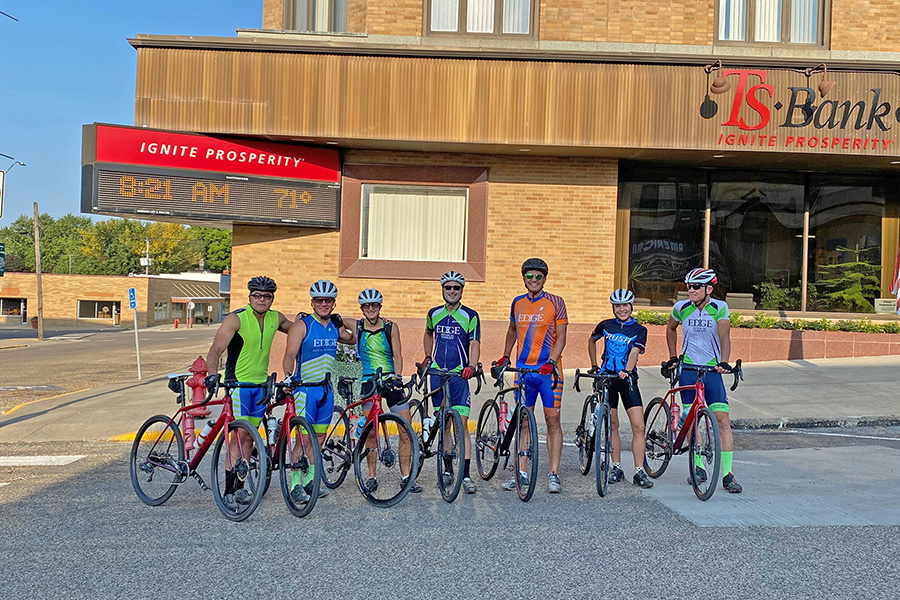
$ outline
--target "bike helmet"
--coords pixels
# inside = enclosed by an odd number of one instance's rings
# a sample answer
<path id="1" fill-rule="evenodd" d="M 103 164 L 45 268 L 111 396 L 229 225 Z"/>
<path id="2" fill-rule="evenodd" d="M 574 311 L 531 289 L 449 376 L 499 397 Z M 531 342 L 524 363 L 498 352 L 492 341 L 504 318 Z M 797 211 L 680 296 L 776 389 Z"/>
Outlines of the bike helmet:
<path id="1" fill-rule="evenodd" d="M 717 283 L 717 278 L 715 273 L 712 269 L 698 268 L 689 272 L 685 277 L 685 283 L 690 284 L 703 284 L 712 286 Z"/>
<path id="2" fill-rule="evenodd" d="M 539 271 L 546 276 L 548 273 L 548 267 L 547 263 L 543 260 L 539 258 L 529 258 L 524 262 L 522 266 L 521 271 L 523 275 L 528 271 L 533 270 Z"/>
<path id="3" fill-rule="evenodd" d="M 310 291 L 310 298 L 336 298 L 338 294 L 337 286 L 330 281 L 321 279 L 312 284 Z"/>
<path id="4" fill-rule="evenodd" d="M 253 291 L 270 292 L 274 294 L 276 292 L 277 286 L 274 280 L 265 276 L 257 276 L 250 279 L 247 285 L 249 291 Z"/>
<path id="5" fill-rule="evenodd" d="M 360 292 L 358 299 L 360 306 L 371 303 L 378 304 L 383 304 L 383 296 L 377 289 L 371 288 L 367 288 Z"/>
<path id="6" fill-rule="evenodd" d="M 609 299 L 611 304 L 615 305 L 626 304 L 633 304 L 634 300 L 634 294 L 630 291 L 626 289 L 617 289 L 611 294 Z"/>
<path id="7" fill-rule="evenodd" d="M 452 270 L 443 274 L 440 281 L 441 285 L 443 285 L 448 282 L 454 281 L 460 283 L 464 287 L 466 282 L 465 279 L 461 273 Z"/>

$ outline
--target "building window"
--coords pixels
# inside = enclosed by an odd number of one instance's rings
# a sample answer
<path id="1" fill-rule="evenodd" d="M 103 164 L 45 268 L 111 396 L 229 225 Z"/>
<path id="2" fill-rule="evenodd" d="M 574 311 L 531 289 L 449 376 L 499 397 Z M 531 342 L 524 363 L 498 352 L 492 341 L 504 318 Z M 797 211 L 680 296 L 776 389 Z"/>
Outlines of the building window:
<path id="1" fill-rule="evenodd" d="M 0 298 L 0 316 L 9 317 L 24 317 L 25 313 L 26 299 L 20 298 Z"/>
<path id="2" fill-rule="evenodd" d="M 347 19 L 348 9 L 347 0 L 292 0 L 285 3 L 285 21 L 287 29 L 302 32 L 347 32 Z"/>
<path id="3" fill-rule="evenodd" d="M 465 261 L 466 253 L 467 215 L 468 197 L 467 188 L 382 185 L 363 185 L 360 218 L 360 257 L 378 259 L 436 261 Z"/>
<path id="4" fill-rule="evenodd" d="M 718 40 L 726 42 L 739 42 L 757 44 L 791 44 L 824 45 L 824 18 L 826 11 L 826 0 L 718 0 Z"/>
<path id="5" fill-rule="evenodd" d="M 439 33 L 509 35 L 531 35 L 534 5 L 532 0 L 429 0 L 430 32 Z"/>
<path id="6" fill-rule="evenodd" d="M 120 303 L 117 301 L 106 301 L 78 300 L 78 319 L 112 319 L 114 315 L 119 314 L 120 310 Z"/>
<path id="7" fill-rule="evenodd" d="M 180 319 L 184 318 L 184 303 L 172 302 L 172 319 L 176 318 Z"/>
<path id="8" fill-rule="evenodd" d="M 168 317 L 168 302 L 155 302 L 154 309 L 154 320 L 159 321 L 166 320 Z"/>

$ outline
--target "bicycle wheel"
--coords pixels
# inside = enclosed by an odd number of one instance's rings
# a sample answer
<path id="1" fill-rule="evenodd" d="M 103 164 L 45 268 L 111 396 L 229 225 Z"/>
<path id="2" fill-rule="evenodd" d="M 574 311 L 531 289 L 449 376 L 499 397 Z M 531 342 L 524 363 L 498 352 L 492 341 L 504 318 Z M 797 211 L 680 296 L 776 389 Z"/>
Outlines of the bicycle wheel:
<path id="1" fill-rule="evenodd" d="M 409 401 L 410 407 L 410 413 L 411 417 L 410 424 L 413 430 L 416 435 L 418 448 L 419 458 L 417 464 L 417 470 L 414 477 L 418 478 L 425 461 L 424 420 L 425 414 L 422 402 L 416 399 Z"/>
<path id="2" fill-rule="evenodd" d="M 538 471 L 538 437 L 536 420 L 532 411 L 523 404 L 519 410 L 519 417 L 516 422 L 515 442 L 516 460 L 514 467 L 519 471 L 518 475 L 515 479 L 518 497 L 524 502 L 528 502 L 534 493 Z"/>
<path id="3" fill-rule="evenodd" d="M 329 489 L 335 489 L 342 484 L 349 470 L 352 466 L 352 455 L 351 436 L 349 419 L 341 407 L 335 406 L 332 420 L 321 448 L 321 458 L 323 467 L 321 480 Z"/>
<path id="4" fill-rule="evenodd" d="M 644 464 L 645 470 L 651 478 L 657 478 L 664 473 L 673 455 L 672 446 L 672 425 L 669 405 L 661 397 L 655 397 L 648 404 L 644 414 L 645 424 L 645 455 Z"/>
<path id="5" fill-rule="evenodd" d="M 278 454 L 279 478 L 283 497 L 288 509 L 294 516 L 303 517 L 310 513 L 315 505 L 319 496 L 322 467 L 321 456 L 317 437 L 313 428 L 304 417 L 296 416 L 290 420 L 288 434 L 282 438 Z"/>
<path id="6" fill-rule="evenodd" d="M 272 474 L 275 466 L 267 444 L 264 441 L 264 445 L 267 465 L 266 478 L 263 484 L 263 495 L 266 494 L 270 486 Z M 255 469 L 259 459 L 257 450 L 254 446 L 251 457 L 251 464 Z"/>
<path id="7" fill-rule="evenodd" d="M 138 431 L 132 446 L 130 457 L 130 479 L 135 492 L 140 500 L 147 505 L 156 506 L 163 504 L 172 496 L 180 483 L 184 481 L 187 475 L 183 440 L 180 430 L 167 416 L 157 415 L 144 422 Z"/>
<path id="8" fill-rule="evenodd" d="M 387 413 L 379 416 L 379 426 L 377 432 L 371 420 L 364 428 L 353 452 L 353 464 L 356 481 L 361 492 L 368 502 L 378 507 L 390 507 L 403 500 L 409 492 L 416 478 L 408 475 L 416 472 L 418 459 L 418 442 L 411 426 L 399 415 Z M 403 479 L 403 471 L 407 472 L 407 477 Z"/>
<path id="9" fill-rule="evenodd" d="M 597 492 L 602 498 L 606 495 L 611 464 L 611 416 L 609 404 L 601 403 L 597 409 L 594 447 L 595 445 L 595 471 Z"/>
<path id="10" fill-rule="evenodd" d="M 692 429 L 689 454 L 690 478 L 692 487 L 697 497 L 704 501 L 709 499 L 715 491 L 721 465 L 721 449 L 718 425 L 715 417 L 708 408 L 702 408 L 698 411 L 696 421 Z M 705 477 L 700 473 L 698 469 L 703 469 Z"/>
<path id="11" fill-rule="evenodd" d="M 267 461 L 252 461 L 252 455 L 255 449 L 258 456 L 265 456 L 265 451 L 262 440 L 256 428 L 244 419 L 237 419 L 226 425 L 215 444 L 212 457 L 212 478 L 215 501 L 220 511 L 228 519 L 234 521 L 243 521 L 253 513 L 263 498 L 262 492 L 268 468 Z"/>
<path id="12" fill-rule="evenodd" d="M 474 444 L 476 463 L 480 476 L 485 480 L 492 479 L 498 467 L 500 458 L 499 451 L 502 435 L 500 429 L 498 399 L 493 399 L 484 404 L 480 412 L 478 419 Z"/>
<path id="13" fill-rule="evenodd" d="M 459 494 L 463 477 L 462 469 L 465 453 L 465 440 L 467 436 L 462 433 L 462 420 L 460 414 L 452 409 L 441 409 L 438 417 L 440 424 L 438 433 L 437 458 L 438 483 L 442 498 L 447 502 L 453 502 Z"/>
<path id="14" fill-rule="evenodd" d="M 592 395 L 586 398 L 584 403 L 580 422 L 576 429 L 575 444 L 579 453 L 579 462 L 582 475 L 586 475 L 590 472 L 594 451 L 594 444 L 595 428 L 594 417 L 597 401 L 596 396 Z"/>

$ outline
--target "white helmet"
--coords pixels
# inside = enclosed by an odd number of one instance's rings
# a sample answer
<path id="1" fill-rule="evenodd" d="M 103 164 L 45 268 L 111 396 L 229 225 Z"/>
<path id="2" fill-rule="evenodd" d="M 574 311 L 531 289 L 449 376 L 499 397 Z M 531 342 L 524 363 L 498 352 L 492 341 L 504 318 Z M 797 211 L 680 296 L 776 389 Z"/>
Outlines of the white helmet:
<path id="1" fill-rule="evenodd" d="M 360 305 L 369 304 L 383 304 L 383 296 L 377 289 L 371 288 L 367 288 L 360 292 L 358 299 Z"/>
<path id="2" fill-rule="evenodd" d="M 310 291 L 310 298 L 336 298 L 338 294 L 337 286 L 330 281 L 321 279 L 312 284 Z"/>
<path id="3" fill-rule="evenodd" d="M 685 283 L 690 284 L 703 284 L 713 286 L 717 283 L 717 277 L 715 273 L 712 269 L 698 268 L 690 271 L 685 277 Z"/>
<path id="4" fill-rule="evenodd" d="M 466 282 L 465 279 L 461 273 L 451 270 L 442 275 L 440 282 L 442 285 L 448 282 L 454 281 L 460 283 L 464 287 Z"/>
<path id="5" fill-rule="evenodd" d="M 609 299 L 611 304 L 615 305 L 626 304 L 633 304 L 634 300 L 634 294 L 630 291 L 626 289 L 617 289 L 611 294 Z"/>

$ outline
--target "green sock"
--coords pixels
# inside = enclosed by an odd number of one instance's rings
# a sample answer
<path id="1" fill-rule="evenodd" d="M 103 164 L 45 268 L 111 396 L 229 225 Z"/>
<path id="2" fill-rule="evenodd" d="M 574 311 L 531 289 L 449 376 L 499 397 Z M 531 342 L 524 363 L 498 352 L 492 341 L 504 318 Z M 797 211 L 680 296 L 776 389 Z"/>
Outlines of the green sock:
<path id="1" fill-rule="evenodd" d="M 694 465 L 705 470 L 705 465 L 701 454 L 699 453 L 695 453 L 694 456 Z"/>
<path id="2" fill-rule="evenodd" d="M 313 479 L 314 475 L 314 467 L 311 465 L 306 471 L 305 473 L 302 473 L 302 483 L 304 486 L 308 484 Z"/>
<path id="3" fill-rule="evenodd" d="M 292 471 L 291 476 L 291 484 L 292 489 L 298 485 L 303 485 L 304 483 L 302 480 L 302 473 L 298 471 Z"/>
<path id="4" fill-rule="evenodd" d="M 727 452 L 721 452 L 723 476 L 728 474 L 732 472 L 732 467 L 733 451 Z"/>

